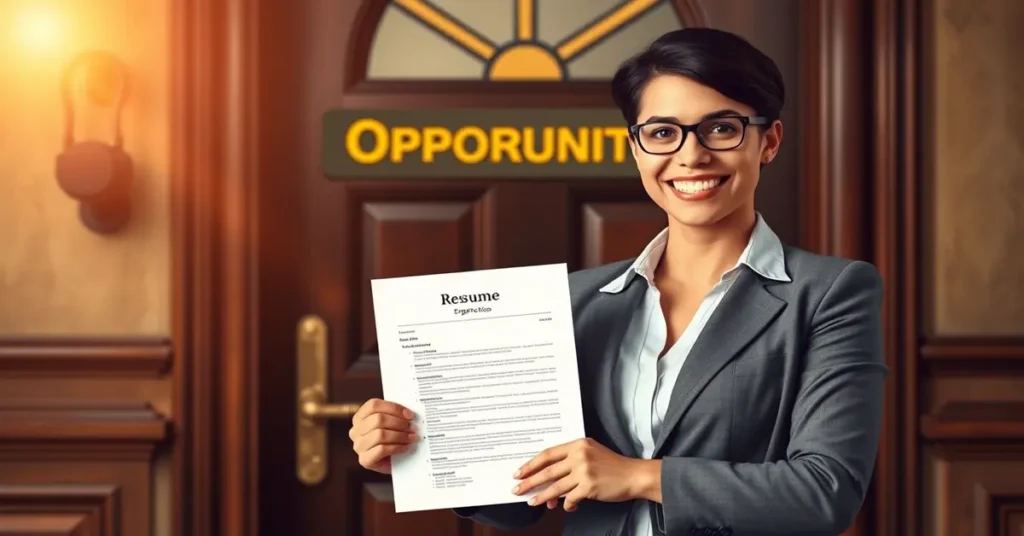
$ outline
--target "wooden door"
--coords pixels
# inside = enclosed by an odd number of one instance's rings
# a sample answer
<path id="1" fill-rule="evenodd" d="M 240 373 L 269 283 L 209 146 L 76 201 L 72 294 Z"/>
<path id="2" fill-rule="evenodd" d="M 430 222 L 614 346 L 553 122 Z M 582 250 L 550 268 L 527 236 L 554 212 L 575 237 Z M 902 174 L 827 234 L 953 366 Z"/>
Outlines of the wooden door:
<path id="1" fill-rule="evenodd" d="M 368 281 L 373 278 L 561 262 L 573 270 L 635 255 L 666 223 L 635 178 L 545 178 L 506 176 L 329 178 L 322 172 L 321 151 L 343 150 L 323 143 L 321 119 L 328 110 L 406 110 L 474 108 L 611 107 L 607 81 L 618 62 L 653 36 L 699 18 L 686 2 L 595 0 L 522 1 L 512 0 L 379 1 L 297 0 L 264 3 L 260 26 L 260 150 L 260 425 L 259 466 L 261 535 L 417 535 L 497 534 L 443 511 L 395 514 L 388 478 L 359 468 L 348 435 L 349 420 L 330 422 L 324 480 L 312 485 L 299 481 L 296 460 L 296 348 L 300 319 L 314 314 L 327 332 L 328 402 L 357 404 L 382 394 Z M 516 43 L 536 41 L 554 45 L 561 44 L 546 60 L 499 60 Z M 559 534 L 562 518 L 556 511 L 532 534 Z M 510 82 L 497 79 L 521 75 L 544 80 Z"/>

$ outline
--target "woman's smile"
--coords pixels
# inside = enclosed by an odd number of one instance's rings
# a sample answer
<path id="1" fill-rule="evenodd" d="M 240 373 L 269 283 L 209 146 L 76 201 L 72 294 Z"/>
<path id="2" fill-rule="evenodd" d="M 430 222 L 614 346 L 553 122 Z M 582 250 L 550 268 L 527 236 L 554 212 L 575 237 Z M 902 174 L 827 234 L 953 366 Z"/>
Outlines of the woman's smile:
<path id="1" fill-rule="evenodd" d="M 731 175 L 713 175 L 708 174 L 704 175 L 689 177 L 678 177 L 665 181 L 669 188 L 676 197 L 684 201 L 701 201 L 715 196 L 731 177 Z"/>

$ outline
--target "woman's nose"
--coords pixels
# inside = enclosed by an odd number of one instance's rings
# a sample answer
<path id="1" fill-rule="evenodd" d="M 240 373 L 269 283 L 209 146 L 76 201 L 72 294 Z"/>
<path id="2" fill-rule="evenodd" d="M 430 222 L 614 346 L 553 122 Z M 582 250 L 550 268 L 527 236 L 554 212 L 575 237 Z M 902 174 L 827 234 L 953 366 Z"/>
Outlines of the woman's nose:
<path id="1" fill-rule="evenodd" d="M 704 165 L 710 162 L 711 157 L 710 153 L 699 141 L 696 133 L 692 132 L 687 134 L 682 145 L 673 157 L 674 163 L 690 168 L 697 167 Z"/>

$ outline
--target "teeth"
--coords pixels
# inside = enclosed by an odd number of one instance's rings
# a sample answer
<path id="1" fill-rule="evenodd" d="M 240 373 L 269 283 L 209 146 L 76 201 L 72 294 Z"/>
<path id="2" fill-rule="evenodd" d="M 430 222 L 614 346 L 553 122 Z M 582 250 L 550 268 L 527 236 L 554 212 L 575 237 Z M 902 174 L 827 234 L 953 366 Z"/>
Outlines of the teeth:
<path id="1" fill-rule="evenodd" d="M 674 188 L 685 193 L 696 193 L 712 189 L 721 183 L 722 178 L 709 180 L 699 181 L 680 180 L 672 182 Z"/>

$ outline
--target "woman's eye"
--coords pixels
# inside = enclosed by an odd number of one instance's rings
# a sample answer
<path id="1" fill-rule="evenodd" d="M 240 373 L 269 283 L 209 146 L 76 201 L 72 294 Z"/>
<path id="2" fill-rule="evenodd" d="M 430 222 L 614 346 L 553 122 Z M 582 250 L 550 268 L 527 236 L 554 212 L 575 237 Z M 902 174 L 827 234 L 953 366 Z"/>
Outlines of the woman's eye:
<path id="1" fill-rule="evenodd" d="M 674 131 L 671 129 L 666 128 L 662 128 L 654 131 L 654 137 L 667 137 L 673 135 Z"/>
<path id="2" fill-rule="evenodd" d="M 711 132 L 717 134 L 723 134 L 736 132 L 736 128 L 732 124 L 726 123 L 719 123 L 712 126 Z"/>

